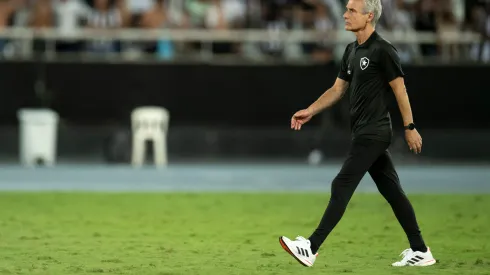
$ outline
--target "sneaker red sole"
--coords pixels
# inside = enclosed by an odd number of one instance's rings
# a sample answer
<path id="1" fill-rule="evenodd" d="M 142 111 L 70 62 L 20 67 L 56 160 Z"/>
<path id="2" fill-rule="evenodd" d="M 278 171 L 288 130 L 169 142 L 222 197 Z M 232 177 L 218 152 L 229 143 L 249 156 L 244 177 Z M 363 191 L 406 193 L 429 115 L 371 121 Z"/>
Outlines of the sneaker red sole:
<path id="1" fill-rule="evenodd" d="M 305 264 L 297 258 L 294 254 L 294 253 L 291 252 L 287 245 L 283 242 L 282 237 L 279 237 L 279 241 L 283 249 L 288 253 L 302 265 L 306 267 L 307 267 L 309 266 Z"/>

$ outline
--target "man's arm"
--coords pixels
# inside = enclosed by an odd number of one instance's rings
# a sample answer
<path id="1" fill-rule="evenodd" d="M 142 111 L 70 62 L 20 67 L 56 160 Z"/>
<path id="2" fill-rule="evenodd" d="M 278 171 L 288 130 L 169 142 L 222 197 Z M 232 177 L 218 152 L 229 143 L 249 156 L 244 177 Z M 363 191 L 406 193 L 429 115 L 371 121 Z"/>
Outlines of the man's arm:
<path id="1" fill-rule="evenodd" d="M 413 123 L 413 117 L 411 108 L 408 95 L 406 89 L 406 87 L 404 83 L 404 79 L 402 77 L 398 77 L 393 80 L 389 83 L 394 93 L 400 110 L 404 125 L 405 126 L 411 123 Z"/>
<path id="2" fill-rule="evenodd" d="M 349 82 L 339 78 L 337 78 L 333 86 L 320 96 L 315 102 L 310 105 L 307 109 L 311 114 L 313 116 L 321 112 L 325 109 L 333 105 L 341 99 L 345 93 L 349 86 Z"/>
<path id="3" fill-rule="evenodd" d="M 389 82 L 389 83 L 395 95 L 402 117 L 404 125 L 405 126 L 413 122 L 413 118 L 410 104 L 404 81 L 402 77 L 398 77 Z M 405 130 L 405 137 L 409 147 L 411 151 L 417 154 L 421 152 L 422 144 L 422 139 L 420 135 L 416 129 L 411 130 Z"/>
<path id="4" fill-rule="evenodd" d="M 349 57 L 353 43 L 352 43 L 347 46 L 340 64 L 340 69 L 339 74 L 333 86 L 325 92 L 314 102 L 306 109 L 301 110 L 295 113 L 291 119 L 291 129 L 300 130 L 302 125 L 308 122 L 311 118 L 325 109 L 331 106 L 341 99 L 345 92 L 349 86 L 349 82 L 351 78 L 348 72 L 348 67 Z"/>

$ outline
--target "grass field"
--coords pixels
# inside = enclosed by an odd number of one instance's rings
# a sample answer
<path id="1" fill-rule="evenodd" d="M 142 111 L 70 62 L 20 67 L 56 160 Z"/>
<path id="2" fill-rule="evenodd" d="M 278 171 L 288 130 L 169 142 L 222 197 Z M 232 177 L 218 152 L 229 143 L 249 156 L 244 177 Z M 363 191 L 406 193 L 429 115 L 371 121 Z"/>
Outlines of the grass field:
<path id="1" fill-rule="evenodd" d="M 344 217 L 322 248 L 314 268 L 306 268 L 300 265 L 279 246 L 278 237 L 283 234 L 292 237 L 301 234 L 307 237 L 316 226 L 328 201 L 329 194 L 117 194 L 63 193 L 0 193 L 0 274 L 128 274 L 301 274 L 453 274 L 490 274 L 490 195 L 410 195 L 427 242 L 439 263 L 428 268 L 394 268 L 389 266 L 407 246 L 407 241 L 388 205 L 379 195 L 355 194 Z"/>

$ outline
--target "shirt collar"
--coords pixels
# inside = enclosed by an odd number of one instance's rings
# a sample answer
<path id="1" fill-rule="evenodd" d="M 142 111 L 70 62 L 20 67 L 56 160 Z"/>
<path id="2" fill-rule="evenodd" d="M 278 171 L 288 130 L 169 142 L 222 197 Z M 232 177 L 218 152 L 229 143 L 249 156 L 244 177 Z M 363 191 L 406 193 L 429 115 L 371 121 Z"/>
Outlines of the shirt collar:
<path id="1" fill-rule="evenodd" d="M 378 36 L 378 34 L 375 30 L 370 36 L 363 44 L 359 45 L 357 39 L 356 39 L 355 43 L 356 47 L 366 47 L 373 43 L 377 38 Z"/>

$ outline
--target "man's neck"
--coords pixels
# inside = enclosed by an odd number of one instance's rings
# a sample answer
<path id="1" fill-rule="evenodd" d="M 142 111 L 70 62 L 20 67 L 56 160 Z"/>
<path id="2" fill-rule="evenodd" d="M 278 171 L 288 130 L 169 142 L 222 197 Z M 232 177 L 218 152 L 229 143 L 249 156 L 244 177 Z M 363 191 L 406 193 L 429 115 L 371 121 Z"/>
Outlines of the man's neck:
<path id="1" fill-rule="evenodd" d="M 355 36 L 356 34 L 358 44 L 360 45 L 366 42 L 373 33 L 376 30 L 369 24 L 367 24 L 365 28 L 355 33 Z"/>

